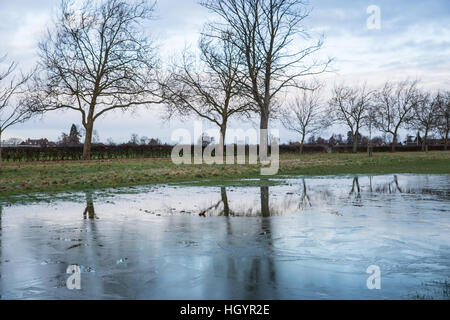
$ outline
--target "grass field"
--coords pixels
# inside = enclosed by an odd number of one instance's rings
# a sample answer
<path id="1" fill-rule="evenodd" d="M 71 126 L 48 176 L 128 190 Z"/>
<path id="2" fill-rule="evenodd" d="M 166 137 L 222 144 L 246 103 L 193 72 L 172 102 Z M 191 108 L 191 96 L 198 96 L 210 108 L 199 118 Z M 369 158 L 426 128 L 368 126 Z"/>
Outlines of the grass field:
<path id="1" fill-rule="evenodd" d="M 254 178 L 260 176 L 260 167 L 255 165 L 174 165 L 170 159 L 132 159 L 130 160 L 112 160 L 83 162 L 79 161 L 19 163 L 4 163 L 4 168 L 0 175 L 0 198 L 37 192 L 48 192 L 88 190 L 101 188 L 144 185 L 161 183 L 195 181 L 206 184 L 220 184 L 236 178 Z M 318 175 L 363 174 L 410 173 L 427 174 L 450 174 L 450 152 L 438 152 L 416 153 L 376 153 L 371 159 L 365 154 L 323 154 L 301 155 L 286 154 L 281 156 L 279 175 Z"/>

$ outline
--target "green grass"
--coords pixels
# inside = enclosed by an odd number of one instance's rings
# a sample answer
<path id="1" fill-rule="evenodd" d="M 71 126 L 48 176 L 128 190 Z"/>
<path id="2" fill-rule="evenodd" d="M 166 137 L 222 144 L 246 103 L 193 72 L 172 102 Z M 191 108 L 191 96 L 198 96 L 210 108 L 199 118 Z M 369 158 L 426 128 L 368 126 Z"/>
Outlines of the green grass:
<path id="1" fill-rule="evenodd" d="M 168 159 L 131 159 L 129 160 L 100 160 L 84 162 L 79 161 L 18 163 L 4 163 L 3 170 L 0 174 L 0 198 L 4 199 L 10 196 L 29 194 L 39 192 L 84 191 L 103 188 L 134 186 L 163 183 L 185 182 L 208 185 L 234 183 L 241 178 L 260 178 L 260 165 L 175 165 Z M 365 154 L 338 154 L 286 155 L 281 156 L 279 175 L 316 175 L 365 174 L 410 173 L 423 174 L 450 174 L 450 152 L 431 152 L 427 153 L 379 153 L 370 158 Z M 250 180 L 239 184 L 251 185 L 257 182 Z"/>

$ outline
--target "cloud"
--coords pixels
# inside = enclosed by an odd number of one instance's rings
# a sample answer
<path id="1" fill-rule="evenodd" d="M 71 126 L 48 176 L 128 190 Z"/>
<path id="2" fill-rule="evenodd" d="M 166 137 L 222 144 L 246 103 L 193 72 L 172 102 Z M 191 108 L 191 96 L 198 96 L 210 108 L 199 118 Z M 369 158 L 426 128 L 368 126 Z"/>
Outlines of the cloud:
<path id="1" fill-rule="evenodd" d="M 351 1 L 329 0 L 309 0 L 313 10 L 306 22 L 313 38 L 324 32 L 327 38 L 321 55 L 335 57 L 334 69 L 338 72 L 322 76 L 332 85 L 335 81 L 345 81 L 352 84 L 366 81 L 375 87 L 388 79 L 420 78 L 424 87 L 435 89 L 449 86 L 450 72 L 450 20 L 448 0 L 431 0 L 427 1 L 413 0 L 357 0 Z M 20 0 L 10 1 L 0 0 L 0 41 L 2 45 L 0 55 L 7 53 L 25 69 L 31 67 L 37 59 L 36 45 L 55 13 L 60 0 Z M 199 32 L 205 22 L 213 18 L 209 12 L 198 4 L 197 0 L 159 0 L 157 6 L 156 19 L 145 25 L 149 33 L 157 38 L 161 46 L 161 53 L 163 60 L 180 51 L 187 45 L 195 46 Z M 168 142 L 172 129 L 184 125 L 178 121 L 167 124 L 160 121 L 160 114 L 150 110 L 140 111 L 138 118 L 128 114 L 111 114 L 100 120 L 97 128 L 102 139 L 112 137 L 119 142 L 128 139 L 130 134 L 134 132 L 151 137 L 159 137 Z M 79 123 L 80 117 L 75 112 L 47 114 L 43 121 L 32 121 L 7 132 L 5 136 L 38 137 L 45 136 L 55 139 L 63 131 L 67 131 L 72 123 Z M 366 21 L 369 16 L 366 11 L 368 5 L 378 5 L 381 10 L 381 30 L 369 30 L 366 25 Z M 296 138 L 293 134 L 282 131 L 287 140 Z M 234 120 L 232 124 L 240 124 Z"/>

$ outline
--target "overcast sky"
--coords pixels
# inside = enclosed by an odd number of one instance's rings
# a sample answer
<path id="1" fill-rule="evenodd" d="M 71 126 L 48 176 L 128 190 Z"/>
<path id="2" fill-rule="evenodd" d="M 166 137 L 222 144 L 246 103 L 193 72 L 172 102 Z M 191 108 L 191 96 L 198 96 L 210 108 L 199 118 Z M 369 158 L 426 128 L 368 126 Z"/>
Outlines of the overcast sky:
<path id="1" fill-rule="evenodd" d="M 387 80 L 400 80 L 408 77 L 420 79 L 423 87 L 433 90 L 450 88 L 450 0 L 369 0 L 354 0 L 350 1 L 336 0 L 310 0 L 310 4 L 313 9 L 312 13 L 306 22 L 306 26 L 312 35 L 326 34 L 325 45 L 321 53 L 324 57 L 330 56 L 335 59 L 332 67 L 334 71 L 323 76 L 328 86 L 332 87 L 334 83 L 344 81 L 350 84 L 367 82 L 369 86 L 375 87 Z M 23 70 L 31 68 L 37 61 L 37 43 L 57 12 L 58 0 L 0 0 L 0 56 L 7 53 L 9 58 L 17 61 Z M 199 31 L 204 23 L 214 17 L 193 0 L 158 0 L 156 18 L 149 26 L 149 33 L 158 39 L 163 59 L 177 53 L 187 45 L 195 46 Z M 104 116 L 95 123 L 102 142 L 111 137 L 118 142 L 126 141 L 133 132 L 148 137 L 157 137 L 168 143 L 173 130 L 182 127 L 192 128 L 192 120 L 185 124 L 175 120 L 170 123 L 160 121 L 161 110 L 155 107 L 138 111 L 132 115 L 118 112 Z M 5 133 L 5 137 L 34 138 L 46 137 L 55 141 L 63 131 L 68 132 L 72 123 L 80 124 L 80 114 L 60 111 L 46 114 L 44 119 L 37 119 L 11 129 Z M 366 9 L 373 4 L 381 9 L 381 29 L 369 29 L 366 23 L 370 15 Z M 294 134 L 280 128 L 282 141 L 297 140 Z M 344 134 L 346 130 L 342 127 L 335 127 L 321 134 L 327 138 L 334 131 Z M 231 127 L 248 127 L 256 124 L 233 121 Z M 279 127 L 275 121 L 270 126 Z"/>

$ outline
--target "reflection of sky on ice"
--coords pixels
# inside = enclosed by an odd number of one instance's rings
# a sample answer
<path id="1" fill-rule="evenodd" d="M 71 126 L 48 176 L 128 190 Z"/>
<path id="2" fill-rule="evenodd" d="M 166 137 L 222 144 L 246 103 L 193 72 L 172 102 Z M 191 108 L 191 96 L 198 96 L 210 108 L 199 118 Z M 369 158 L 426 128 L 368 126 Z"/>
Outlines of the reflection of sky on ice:
<path id="1" fill-rule="evenodd" d="M 268 187 L 203 187 L 175 186 L 145 187 L 132 194 L 121 193 L 103 199 L 96 193 L 81 197 L 82 201 L 57 201 L 51 204 L 17 205 L 3 208 L 2 218 L 0 262 L 0 293 L 3 298 L 60 298 L 247 299 L 270 298 L 279 299 L 324 298 L 344 299 L 375 298 L 410 298 L 421 291 L 425 283 L 448 280 L 450 263 L 449 228 L 450 176 L 391 176 L 288 179 L 286 184 Z M 82 291 L 68 291 L 65 286 L 67 265 L 78 264 L 82 266 Z M 371 265 L 380 265 L 382 276 L 382 291 L 371 291 L 366 288 L 366 268 Z M 205 217 L 198 216 L 206 210 Z"/>

